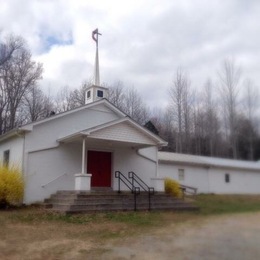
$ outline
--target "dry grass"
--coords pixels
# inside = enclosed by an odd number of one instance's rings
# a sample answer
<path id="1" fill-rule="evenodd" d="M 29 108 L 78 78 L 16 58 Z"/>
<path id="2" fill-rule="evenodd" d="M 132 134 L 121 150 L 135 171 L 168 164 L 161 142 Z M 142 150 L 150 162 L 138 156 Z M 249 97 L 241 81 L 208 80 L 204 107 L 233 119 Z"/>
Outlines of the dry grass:
<path id="1" fill-rule="evenodd" d="M 0 223 L 1 227 L 0 232 L 0 259 L 13 259 L 17 260 L 30 259 L 38 260 L 43 259 L 99 259 L 99 256 L 109 249 L 103 245 L 109 243 L 114 243 L 127 237 L 137 235 L 145 230 L 159 226 L 163 214 L 142 212 L 140 213 L 112 213 L 98 214 L 69 216 L 51 213 L 46 213 L 46 211 L 40 208 L 27 208 L 18 210 L 0 211 Z"/>
<path id="2" fill-rule="evenodd" d="M 260 196 L 228 196 L 202 195 L 197 197 L 198 204 L 202 208 L 200 212 L 181 213 L 165 212 L 110 213 L 81 215 L 64 215 L 51 213 L 47 213 L 43 209 L 34 207 L 5 211 L 0 211 L 0 259 L 28 260 L 31 259 L 35 260 L 46 259 L 50 260 L 67 259 L 102 259 L 101 256 L 116 244 L 127 240 L 132 237 L 135 241 L 135 237 L 145 232 L 159 234 L 170 227 L 172 233 L 178 225 L 184 225 L 193 226 L 209 216 L 221 213 L 233 213 L 249 211 L 260 211 Z"/>

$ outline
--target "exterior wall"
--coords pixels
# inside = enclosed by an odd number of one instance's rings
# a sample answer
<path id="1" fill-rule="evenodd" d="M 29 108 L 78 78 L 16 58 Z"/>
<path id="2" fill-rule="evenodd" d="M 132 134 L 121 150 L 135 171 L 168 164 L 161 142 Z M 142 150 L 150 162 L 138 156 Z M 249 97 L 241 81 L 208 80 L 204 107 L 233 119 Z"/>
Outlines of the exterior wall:
<path id="1" fill-rule="evenodd" d="M 56 140 L 59 138 L 72 134 L 79 131 L 118 119 L 118 115 L 107 109 L 103 104 L 89 109 L 79 111 L 41 124 L 35 125 L 33 131 L 27 134 L 25 139 L 24 172 L 26 180 L 26 185 L 24 201 L 26 204 L 34 202 L 41 201 L 57 191 L 58 190 L 74 190 L 75 181 L 74 174 L 81 173 L 82 161 L 82 143 L 59 144 Z"/>
<path id="2" fill-rule="evenodd" d="M 0 148 L 0 162 L 3 162 L 3 157 L 4 151 L 9 150 L 10 150 L 10 154 L 9 163 L 12 164 L 19 165 L 21 168 L 21 170 L 23 166 L 22 162 L 23 158 L 23 151 L 24 137 L 22 136 L 17 136 L 17 137 L 10 139 L 1 143 Z"/>
<path id="3" fill-rule="evenodd" d="M 78 141 L 77 142 L 60 144 L 56 140 L 65 136 L 118 119 L 120 117 L 104 106 L 100 105 L 89 109 L 70 114 L 42 124 L 35 125 L 33 131 L 27 134 L 25 140 L 25 156 L 24 161 L 25 166 L 26 186 L 24 202 L 28 204 L 33 202 L 42 201 L 58 190 L 74 190 L 75 184 L 75 179 L 74 174 L 81 173 L 82 161 L 82 142 Z M 93 150 L 108 151 L 112 152 L 112 173 L 111 177 L 112 181 L 112 188 L 117 190 L 117 178 L 115 181 L 114 172 L 119 170 L 127 176 L 129 171 L 133 171 L 145 181 L 149 185 L 151 185 L 151 178 L 156 176 L 157 147 L 147 148 L 142 151 L 143 155 L 138 155 L 136 151 L 125 144 L 121 148 L 117 146 L 108 148 L 106 141 L 88 144 L 88 138 L 86 144 L 86 157 L 87 155 L 87 150 Z"/>
<path id="4" fill-rule="evenodd" d="M 30 152 L 27 158 L 27 166 L 26 185 L 24 202 L 28 204 L 29 203 L 41 201 L 48 197 L 52 194 L 59 190 L 74 190 L 75 181 L 74 174 L 81 173 L 82 153 L 82 147 L 80 143 L 76 144 L 64 144 L 57 148 L 50 149 L 42 151 Z"/>
<path id="5" fill-rule="evenodd" d="M 25 152 L 36 150 L 40 150 L 59 145 L 56 141 L 58 139 L 80 131 L 106 123 L 115 120 L 119 118 L 116 114 L 110 111 L 103 105 L 99 105 L 89 109 L 86 109 L 60 117 L 42 124 L 35 125 L 33 131 L 26 135 Z"/>
<path id="6" fill-rule="evenodd" d="M 181 183 L 181 184 L 198 188 L 198 193 L 205 193 L 228 194 L 260 194 L 260 172 L 252 171 L 218 168 L 206 168 L 202 167 L 188 166 L 184 164 L 179 164 L 167 163 L 159 162 L 159 177 L 165 178 L 167 177 L 175 179 Z M 180 181 L 178 175 L 178 169 L 184 169 L 185 175 L 184 180 Z M 227 172 L 230 176 L 230 182 L 228 183 L 225 182 L 225 175 Z"/>
<path id="7" fill-rule="evenodd" d="M 149 159 L 143 157 L 137 154 L 136 150 L 129 148 L 123 148 L 115 150 L 113 158 L 113 173 L 112 186 L 114 190 L 118 190 L 118 180 L 114 176 L 114 172 L 118 170 L 122 173 L 128 178 L 128 172 L 132 171 L 138 175 L 148 186 L 152 186 L 152 182 L 151 178 L 156 177 L 156 169 L 157 163 L 150 160 L 156 159 L 153 157 L 156 156 L 157 151 L 157 147 L 152 147 L 141 150 L 145 150 L 146 155 Z M 121 185 L 123 190 L 129 190 L 125 185 Z"/>
<path id="8" fill-rule="evenodd" d="M 210 192 L 214 193 L 233 194 L 259 194 L 260 192 L 260 172 L 256 172 L 243 170 L 229 170 L 221 168 L 211 168 L 210 171 Z M 229 172 L 230 178 L 230 182 L 228 183 L 225 182 L 225 174 Z"/>
<path id="9" fill-rule="evenodd" d="M 198 189 L 198 193 L 206 193 L 210 192 L 209 187 L 209 180 L 208 169 L 201 167 L 188 166 L 183 164 L 176 165 L 174 164 L 159 162 L 159 177 L 164 178 L 170 178 L 174 179 L 184 185 L 190 186 L 194 187 Z M 184 169 L 184 180 L 179 180 L 178 171 L 178 169 Z"/>

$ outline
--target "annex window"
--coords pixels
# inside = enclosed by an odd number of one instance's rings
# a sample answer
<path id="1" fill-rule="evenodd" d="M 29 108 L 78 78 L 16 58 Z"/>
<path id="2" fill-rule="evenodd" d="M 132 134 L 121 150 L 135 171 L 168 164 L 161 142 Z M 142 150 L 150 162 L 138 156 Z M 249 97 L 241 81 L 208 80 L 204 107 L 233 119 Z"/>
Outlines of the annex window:
<path id="1" fill-rule="evenodd" d="M 185 169 L 178 169 L 178 177 L 179 181 L 183 181 L 185 177 L 184 170 Z"/>
<path id="2" fill-rule="evenodd" d="M 101 90 L 97 90 L 97 97 L 103 98 L 101 97 L 103 97 L 103 91 Z"/>
<path id="3" fill-rule="evenodd" d="M 91 91 L 89 91 L 91 90 L 87 91 L 87 98 L 89 99 L 91 95 Z"/>
<path id="4" fill-rule="evenodd" d="M 3 157 L 3 161 L 4 165 L 8 167 L 9 165 L 10 154 L 10 150 L 6 150 L 5 152 L 4 150 Z"/>
<path id="5" fill-rule="evenodd" d="M 230 182 L 230 174 L 229 173 L 225 173 L 225 182 L 228 183 Z"/>

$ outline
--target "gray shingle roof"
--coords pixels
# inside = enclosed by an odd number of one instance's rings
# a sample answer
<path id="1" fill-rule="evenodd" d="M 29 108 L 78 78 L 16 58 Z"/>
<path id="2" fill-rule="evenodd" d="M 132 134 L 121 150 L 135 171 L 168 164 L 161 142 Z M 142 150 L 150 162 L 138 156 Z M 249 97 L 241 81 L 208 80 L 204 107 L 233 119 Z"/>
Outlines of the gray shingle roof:
<path id="1" fill-rule="evenodd" d="M 211 157 L 192 155 L 175 153 L 165 152 L 158 152 L 158 158 L 159 162 L 172 163 L 179 163 L 190 165 L 195 165 L 207 167 L 224 168 L 246 169 L 248 170 L 259 171 L 260 173 L 260 162 L 247 161 L 230 159 Z"/>

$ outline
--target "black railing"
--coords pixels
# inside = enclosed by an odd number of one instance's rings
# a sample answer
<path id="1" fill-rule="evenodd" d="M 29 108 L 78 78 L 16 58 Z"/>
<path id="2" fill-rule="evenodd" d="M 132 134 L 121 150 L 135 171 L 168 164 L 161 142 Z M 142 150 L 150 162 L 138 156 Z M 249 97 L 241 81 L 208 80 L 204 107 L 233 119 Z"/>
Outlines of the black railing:
<path id="1" fill-rule="evenodd" d="M 115 174 L 115 178 L 118 178 L 118 193 L 121 193 L 121 182 L 124 183 L 134 195 L 134 209 L 136 212 L 137 208 L 137 195 L 141 194 L 140 193 L 140 189 L 139 187 L 135 187 L 129 180 L 128 178 L 123 175 L 120 171 L 116 171 Z"/>
<path id="2" fill-rule="evenodd" d="M 133 188 L 134 186 L 135 188 L 135 184 L 136 182 L 139 186 L 141 188 L 145 191 L 148 192 L 149 212 L 151 209 L 151 195 L 154 195 L 154 189 L 153 187 L 149 187 L 142 179 L 133 172 L 131 171 L 132 172 L 128 172 L 128 178 L 132 180 L 131 183 Z"/>

